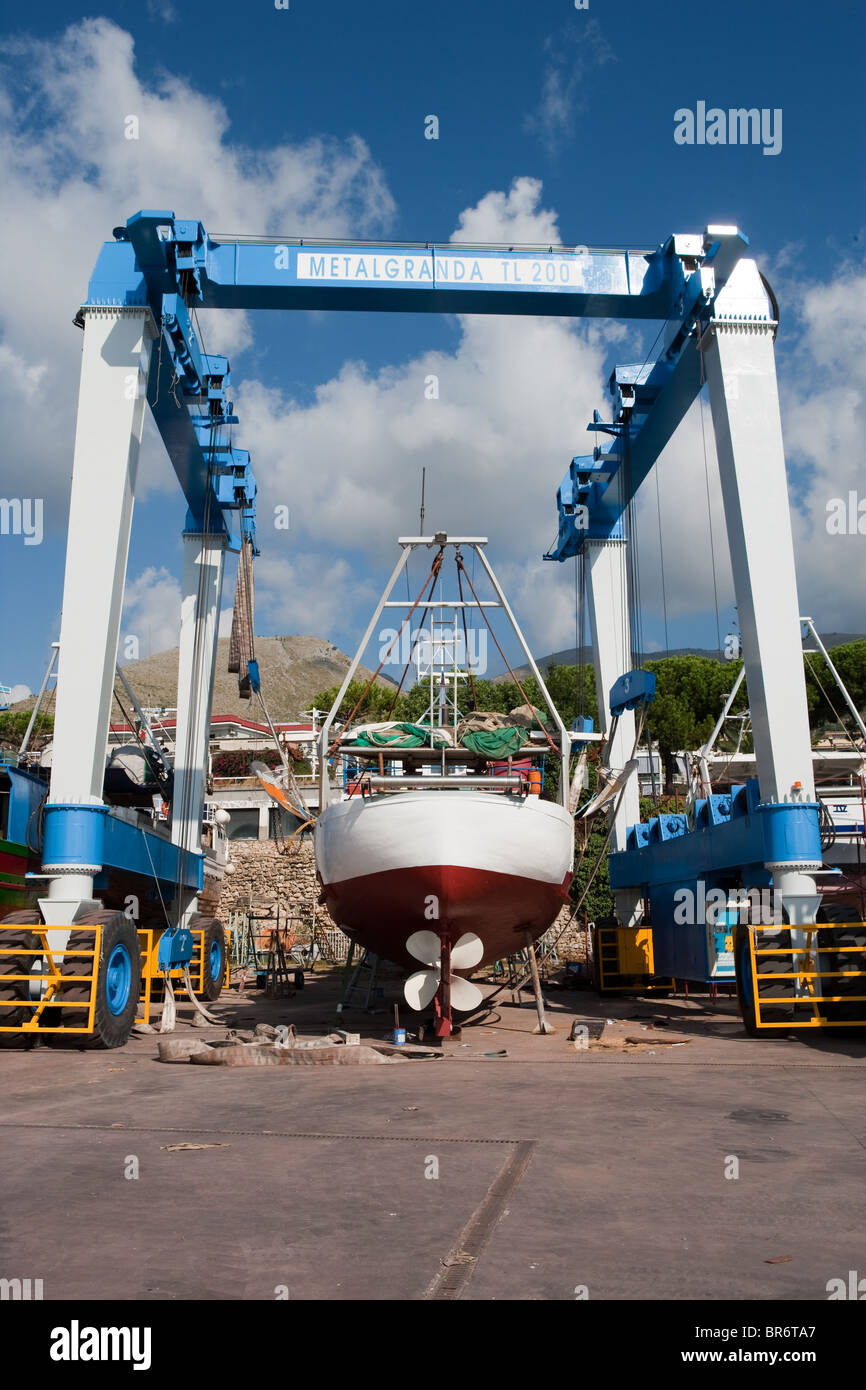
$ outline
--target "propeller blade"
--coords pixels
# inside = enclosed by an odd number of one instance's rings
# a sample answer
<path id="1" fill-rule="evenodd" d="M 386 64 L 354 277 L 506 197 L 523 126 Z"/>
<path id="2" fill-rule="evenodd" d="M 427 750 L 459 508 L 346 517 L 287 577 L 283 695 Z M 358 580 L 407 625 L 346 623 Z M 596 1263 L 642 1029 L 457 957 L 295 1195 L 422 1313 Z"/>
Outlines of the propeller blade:
<path id="1" fill-rule="evenodd" d="M 423 930 L 413 933 L 406 942 L 406 948 L 409 954 L 426 965 L 431 966 L 439 966 L 441 957 L 441 942 L 439 937 L 434 931 Z"/>
<path id="2" fill-rule="evenodd" d="M 468 970 L 477 965 L 482 959 L 484 949 L 482 939 L 473 932 L 467 932 L 459 938 L 452 948 L 451 957 L 451 965 L 454 970 Z"/>
<path id="3" fill-rule="evenodd" d="M 453 976 L 451 980 L 451 1003 L 453 1008 L 463 1012 L 468 1012 L 478 1007 L 484 998 L 482 990 L 474 983 L 458 976 Z"/>
<path id="4" fill-rule="evenodd" d="M 440 971 L 436 968 L 413 973 L 404 983 L 404 996 L 409 1006 L 416 1011 L 421 1011 L 432 1001 L 438 989 L 440 978 Z"/>

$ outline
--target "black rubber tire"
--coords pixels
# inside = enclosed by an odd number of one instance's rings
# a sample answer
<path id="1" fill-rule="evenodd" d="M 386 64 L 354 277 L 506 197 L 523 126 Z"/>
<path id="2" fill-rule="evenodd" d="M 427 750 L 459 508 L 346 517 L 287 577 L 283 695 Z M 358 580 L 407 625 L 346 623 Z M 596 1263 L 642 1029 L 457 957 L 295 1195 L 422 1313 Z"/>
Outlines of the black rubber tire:
<path id="1" fill-rule="evenodd" d="M 24 981 L 14 981 L 2 985 L 2 976 L 32 973 L 34 962 L 42 955 L 38 939 L 34 933 L 23 930 L 16 933 L 0 933 L 0 944 L 5 949 L 16 949 L 20 953 L 15 956 L 0 956 L 0 1000 L 24 1000 L 29 997 L 28 984 Z M 23 909 L 7 915 L 0 923 L 3 927 L 41 925 L 42 919 L 37 910 Z M 27 1021 L 31 1011 L 27 1008 L 9 1009 L 3 1007 L 0 1011 L 0 1024 L 7 1026 L 17 1026 Z M 20 1033 L 0 1033 L 0 1048 L 20 1047 L 25 1037 Z"/>
<path id="2" fill-rule="evenodd" d="M 789 950 L 777 956 L 763 956 L 757 958 L 756 971 L 760 981 L 761 975 L 790 971 L 793 958 Z M 777 931 L 763 930 L 758 933 L 758 947 L 764 950 L 777 946 L 781 948 L 790 948 L 792 943 L 790 931 L 786 926 L 780 925 Z M 761 1001 L 767 1001 L 777 998 L 791 999 L 795 993 L 793 982 L 785 980 L 767 981 L 765 988 L 761 989 Z"/>
<path id="3" fill-rule="evenodd" d="M 851 905 L 830 903 L 819 910 L 817 920 L 819 924 L 837 922 L 854 924 L 836 934 L 835 941 L 836 946 L 859 946 L 864 955 L 822 950 L 817 955 L 819 971 L 862 969 L 866 955 L 866 923 L 858 923 L 856 910 Z M 822 1013 L 830 1022 L 851 1022 L 866 1019 L 866 1003 L 854 1001 L 820 1005 Z M 831 977 L 818 981 L 820 993 L 841 996 L 848 994 L 859 995 L 866 993 L 865 982 L 862 978 Z M 819 933 L 817 938 L 826 940 L 827 933 Z M 841 1036 L 852 1029 L 838 1029 Z"/>
<path id="4" fill-rule="evenodd" d="M 76 930 L 85 926 L 103 925 L 96 989 L 93 1032 L 89 1034 L 56 1035 L 60 1041 L 81 1047 L 110 1049 L 122 1046 L 127 1042 L 138 1010 L 141 985 L 141 956 L 136 924 L 122 912 L 107 910 L 92 912 L 81 918 L 71 932 L 67 949 L 92 950 L 95 937 L 92 932 Z M 87 1022 L 87 1007 L 68 1007 L 73 1001 L 89 1001 L 90 983 L 76 983 L 76 977 L 91 975 L 92 956 L 64 958 L 61 968 L 62 980 L 58 994 L 65 1006 L 60 1011 L 64 1026 L 81 1027 Z M 106 986 L 107 964 L 114 949 L 119 944 L 126 946 L 132 968 L 128 999 L 122 1012 L 113 1015 L 108 1005 Z"/>
<path id="5" fill-rule="evenodd" d="M 734 952 L 737 995 L 740 1013 L 745 1031 L 751 1037 L 757 1037 L 760 1033 L 757 1023 L 751 976 L 749 941 L 749 927 L 744 924 L 736 924 L 734 932 Z"/>
<path id="6" fill-rule="evenodd" d="M 203 987 L 199 994 L 212 1003 L 219 998 L 225 980 L 227 963 L 227 945 L 224 927 L 217 919 L 197 913 L 191 917 L 189 925 L 191 931 L 202 930 Z M 220 969 L 214 976 L 210 963 L 210 955 L 212 947 L 217 940 L 221 947 Z"/>
<path id="7" fill-rule="evenodd" d="M 741 1016 L 746 1033 L 752 1037 L 768 1036 L 767 1032 L 758 1027 L 756 1001 L 753 997 L 750 961 L 748 924 L 736 924 L 734 935 L 735 970 L 737 995 Z M 761 956 L 756 959 L 756 971 L 761 1004 L 765 1006 L 776 1000 L 788 1000 L 794 997 L 793 983 L 781 980 L 769 981 L 761 988 L 761 975 L 790 970 L 792 957 L 789 953 L 776 956 Z M 778 932 L 762 931 L 758 933 L 759 949 L 791 947 L 790 932 L 786 926 L 780 926 Z M 787 1012 L 777 1008 L 773 1021 L 781 1021 L 788 1016 Z M 766 1007 L 763 1007 L 765 1022 L 769 1021 Z"/>

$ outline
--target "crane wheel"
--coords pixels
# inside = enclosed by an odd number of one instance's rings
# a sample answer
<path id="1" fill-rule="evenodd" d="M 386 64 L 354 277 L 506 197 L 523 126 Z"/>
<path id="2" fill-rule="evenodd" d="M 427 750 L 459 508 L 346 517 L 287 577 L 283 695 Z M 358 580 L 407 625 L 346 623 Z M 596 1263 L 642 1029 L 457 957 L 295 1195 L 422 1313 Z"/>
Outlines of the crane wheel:
<path id="1" fill-rule="evenodd" d="M 208 1001 L 218 1000 L 226 977 L 227 959 L 226 937 L 223 925 L 217 919 L 198 913 L 192 916 L 189 925 L 191 931 L 201 930 L 203 934 L 202 939 L 202 974 L 203 986 L 200 992 Z"/>
<path id="2" fill-rule="evenodd" d="M 754 994 L 754 984 L 752 980 L 748 925 L 736 924 L 734 938 L 735 972 L 738 1002 L 743 1025 L 747 1034 L 752 1037 L 758 1036 L 757 1016 Z"/>
<path id="3" fill-rule="evenodd" d="M 75 929 L 95 925 L 102 925 L 101 946 L 97 969 L 93 1032 L 88 1034 L 74 1034 L 64 1040 L 89 1048 L 112 1048 L 123 1046 L 128 1039 L 138 1008 L 141 983 L 141 956 L 136 924 L 123 913 L 104 909 L 81 917 L 71 932 L 67 949 L 93 950 L 94 933 Z M 61 967 L 62 980 L 58 994 L 64 1005 L 61 1012 L 64 1027 L 86 1027 L 91 986 L 88 980 L 78 984 L 77 977 L 90 976 L 94 958 L 86 956 L 65 957 Z M 69 1007 L 82 1000 L 84 1007 Z"/>
<path id="4" fill-rule="evenodd" d="M 29 988 L 26 981 L 12 981 L 4 985 L 2 976 L 32 973 L 35 961 L 41 957 L 41 946 L 35 933 L 24 930 L 27 926 L 42 925 L 41 915 L 36 910 L 21 910 L 7 915 L 0 924 L 5 927 L 21 925 L 22 931 L 0 933 L 0 945 L 3 949 L 16 950 L 19 954 L 0 957 L 0 1001 L 25 1000 L 29 999 Z M 7 1027 L 19 1026 L 26 1022 L 31 1012 L 28 1008 L 4 1008 L 0 1009 L 0 1025 Z M 0 1048 L 19 1047 L 24 1039 L 22 1033 L 0 1033 Z"/>
<path id="5" fill-rule="evenodd" d="M 822 949 L 817 953 L 818 967 L 821 972 L 862 970 L 866 964 L 866 922 L 857 923 L 856 910 L 848 904 L 831 902 L 819 910 L 816 921 L 820 924 L 843 923 L 847 925 L 838 931 L 832 944 L 838 947 L 859 947 L 858 953 Z M 866 1005 L 856 1000 L 821 1005 L 821 1010 L 828 1021 L 842 1023 L 858 1022 L 866 1018 Z M 840 975 L 816 981 L 821 986 L 820 993 L 838 996 L 863 995 L 866 991 L 862 977 Z M 819 944 L 827 939 L 828 933 L 818 933 Z M 836 1032 L 842 1035 L 851 1030 L 840 1028 Z"/>
<path id="6" fill-rule="evenodd" d="M 748 924 L 737 924 L 734 934 L 735 971 L 738 1001 L 745 1032 L 752 1037 L 761 1037 L 752 975 Z M 761 988 L 761 976 L 790 970 L 791 954 L 756 956 L 756 971 L 761 1002 L 766 1015 L 766 1006 L 776 1000 L 787 1000 L 793 998 L 793 983 L 786 980 L 768 980 Z M 791 947 L 790 931 L 785 927 L 776 932 L 763 931 L 758 934 L 758 944 L 761 949 Z M 786 1015 L 780 1010 L 776 1010 L 780 1018 Z"/>

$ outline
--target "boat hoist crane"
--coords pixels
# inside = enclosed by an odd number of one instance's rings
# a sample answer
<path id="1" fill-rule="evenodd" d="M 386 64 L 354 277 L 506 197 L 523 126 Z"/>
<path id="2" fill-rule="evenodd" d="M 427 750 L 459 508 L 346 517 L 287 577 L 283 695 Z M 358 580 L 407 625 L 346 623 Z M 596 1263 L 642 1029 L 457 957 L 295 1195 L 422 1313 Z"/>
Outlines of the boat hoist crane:
<path id="1" fill-rule="evenodd" d="M 661 812 L 641 824 L 636 770 L 631 770 L 615 811 L 609 869 L 619 933 L 651 926 L 653 970 L 657 976 L 708 983 L 735 979 L 744 1023 L 756 1035 L 761 1029 L 866 1025 L 866 926 L 843 920 L 850 912 L 821 912 L 820 875 L 839 872 L 825 867 L 814 777 L 792 533 L 774 352 L 779 313 L 772 291 L 753 260 L 741 256 L 723 283 L 695 244 L 691 293 L 683 297 L 681 318 L 667 323 L 662 352 L 654 362 L 616 367 L 609 384 L 614 408 L 610 423 L 595 414 L 587 429 L 606 438 L 589 453 L 573 458 L 557 493 L 558 536 L 546 559 L 558 561 L 581 555 L 602 728 L 611 736 L 608 752 L 614 768 L 623 769 L 636 751 L 635 713 L 654 699 L 655 676 L 632 668 L 626 523 L 632 499 L 705 382 L 709 392 L 758 775 L 726 792 L 701 796 L 686 813 Z"/>
<path id="2" fill-rule="evenodd" d="M 587 549 L 598 690 L 608 692 L 623 675 L 628 685 L 614 718 L 605 702 L 601 727 L 611 734 L 610 765 L 622 765 L 633 734 L 635 693 L 627 636 L 624 509 L 707 379 L 710 390 L 746 657 L 760 787 L 700 804 L 698 828 L 673 832 L 671 816 L 648 828 L 638 826 L 636 782 L 619 798 L 611 872 L 622 922 L 637 923 L 656 846 L 680 856 L 705 832 L 726 863 L 744 857 L 772 876 L 797 924 L 814 920 L 820 851 L 798 633 L 792 549 L 773 358 L 776 307 L 737 227 L 715 226 L 646 249 L 329 241 L 211 234 L 200 221 L 165 211 L 140 211 L 103 245 L 76 321 L 84 333 L 66 560 L 51 784 L 44 812 L 39 940 L 61 960 L 80 924 L 107 917 L 100 894 L 109 873 L 133 874 L 154 884 L 171 913 L 159 944 L 163 969 L 189 961 L 189 931 L 203 879 L 201 825 L 219 612 L 226 550 L 250 553 L 255 543 L 255 483 L 247 452 L 233 446 L 229 362 L 204 350 L 197 318 L 211 308 L 507 314 L 654 320 L 666 325 L 659 359 L 614 373 L 615 420 L 589 427 L 610 436 L 589 458 L 575 459 L 559 493 L 559 537 L 552 560 Z M 170 834 L 103 801 L 102 782 L 144 410 L 149 407 L 189 507 L 184 532 L 177 738 Z M 106 926 L 92 968 L 102 990 L 88 1017 L 91 1035 L 110 1044 L 130 1025 L 128 1007 L 115 1031 L 99 1025 L 121 997 L 131 954 Z M 259 674 L 248 645 L 246 675 L 254 691 Z"/>

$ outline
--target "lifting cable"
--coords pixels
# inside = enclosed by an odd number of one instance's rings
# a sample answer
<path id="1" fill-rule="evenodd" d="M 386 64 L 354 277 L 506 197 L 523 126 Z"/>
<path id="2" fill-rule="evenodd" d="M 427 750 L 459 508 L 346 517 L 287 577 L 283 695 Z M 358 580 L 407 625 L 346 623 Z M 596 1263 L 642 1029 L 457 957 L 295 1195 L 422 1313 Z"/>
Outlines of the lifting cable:
<path id="1" fill-rule="evenodd" d="M 706 437 L 703 389 L 706 382 L 704 357 L 701 351 L 700 361 L 699 413 L 700 412 L 706 493 L 709 536 L 717 637 L 717 650 L 722 653 L 716 563 L 710 496 L 707 442 Z"/>
<path id="2" fill-rule="evenodd" d="M 630 435 L 628 425 L 622 434 L 623 454 L 623 470 L 627 492 L 629 498 L 625 511 L 626 567 L 626 579 L 625 592 L 621 595 L 623 604 L 628 604 L 629 624 L 630 661 L 633 666 L 644 661 L 639 551 L 635 521 L 635 497 L 631 487 Z M 644 369 L 671 321 L 669 317 L 660 327 L 644 358 L 635 380 L 640 381 Z"/>
<path id="3" fill-rule="evenodd" d="M 858 743 L 846 727 L 844 721 L 835 708 L 815 669 L 808 660 L 808 654 L 804 652 L 804 664 L 807 670 L 811 673 L 842 731 L 854 751 L 863 751 L 862 736 Z"/>
<path id="4" fill-rule="evenodd" d="M 635 518 L 636 504 L 631 482 L 630 447 L 626 436 L 625 445 L 625 456 L 626 486 L 629 496 L 626 512 L 626 532 L 627 552 L 626 575 L 626 597 L 629 615 L 629 637 L 632 665 L 636 665 L 643 660 L 643 625 L 638 534 Z"/>
<path id="5" fill-rule="evenodd" d="M 670 653 L 666 589 L 664 554 L 664 547 L 661 516 L 660 493 L 660 465 L 657 461 L 654 470 L 655 475 L 657 510 L 661 583 L 665 641 L 665 652 Z"/>
<path id="6" fill-rule="evenodd" d="M 165 788 L 166 771 L 160 762 L 153 748 L 147 742 L 143 742 L 139 739 L 136 743 L 136 747 L 141 753 L 154 779 L 155 784 L 161 788 Z M 123 717 L 133 735 L 135 734 L 135 728 L 131 716 L 118 696 L 116 686 L 113 690 L 113 697 L 118 706 Z"/>
<path id="7" fill-rule="evenodd" d="M 610 842 L 615 824 L 627 787 L 627 780 L 619 790 L 615 803 L 610 812 L 609 823 L 605 838 L 589 877 L 567 921 L 550 944 L 550 949 L 554 948 L 557 942 L 572 923 L 580 910 L 599 869 Z M 635 756 L 642 736 L 648 706 L 643 704 L 639 720 L 638 718 L 632 757 Z M 588 832 L 575 873 L 580 870 L 589 841 Z M 593 812 L 593 819 L 598 812 Z M 528 974 L 523 978 L 528 978 Z"/>
<path id="8" fill-rule="evenodd" d="M 249 663 L 255 660 L 253 554 L 253 543 L 251 537 L 245 536 L 242 541 L 238 565 L 229 648 L 228 672 L 239 676 L 239 698 L 249 699 L 251 691 L 249 672 Z"/>
<path id="9" fill-rule="evenodd" d="M 426 630 L 425 625 L 433 603 L 432 590 L 421 614 L 420 625 L 416 632 L 399 682 L 388 710 L 388 719 L 392 718 L 395 710 L 397 701 L 402 691 L 404 682 L 414 658 L 420 642 Z M 433 622 L 431 618 L 431 677 L 432 679 Z M 420 677 L 420 662 L 419 664 L 419 679 Z"/>
<path id="10" fill-rule="evenodd" d="M 560 756 L 560 749 L 556 746 L 547 730 L 538 715 L 536 708 L 528 698 L 519 680 L 510 665 L 504 652 L 493 631 L 492 627 L 465 567 L 462 556 L 458 550 L 455 558 L 458 569 L 458 573 L 463 572 L 476 603 L 480 615 L 486 625 L 500 656 L 505 664 L 511 678 L 531 712 L 534 719 L 543 733 L 551 749 L 556 756 Z"/>
<path id="11" fill-rule="evenodd" d="M 200 531 L 203 540 L 211 537 L 215 500 L 214 492 L 216 433 L 220 426 L 212 421 L 210 428 L 210 439 L 204 450 L 207 460 L 207 470 L 204 505 Z M 202 646 L 196 632 L 193 644 L 194 658 L 188 708 L 189 712 L 200 711 L 203 693 Z M 176 926 L 180 927 L 183 917 L 183 889 L 189 858 L 188 833 L 185 833 L 178 847 L 178 864 Z M 205 606 L 210 567 L 207 563 L 200 562 L 198 566 L 195 606 L 193 621 L 198 629 Z M 188 774 L 200 759 L 202 750 L 195 746 L 195 720 L 188 717 L 183 758 L 183 765 Z M 183 794 L 179 808 L 172 807 L 173 820 L 177 810 L 187 832 L 192 816 L 193 777 L 187 775 L 183 780 Z M 192 309 L 192 315 L 203 351 L 207 351 L 197 316 Z M 170 982 L 166 977 L 166 993 L 171 989 Z M 201 808 L 196 808 L 196 814 L 200 818 Z M 176 743 L 175 758 L 180 753 Z"/>
<path id="12" fill-rule="evenodd" d="M 434 586 L 444 559 L 444 547 L 440 548 L 433 560 L 430 572 L 409 611 L 403 620 L 394 641 L 390 644 L 378 666 L 371 676 L 344 722 L 344 726 L 350 724 L 355 714 L 372 687 L 407 624 L 415 611 L 424 599 L 429 597 L 425 592 Z M 337 735 L 332 741 L 327 751 L 329 759 L 341 738 Z M 411 657 L 411 652 L 397 692 L 399 695 Z M 429 606 L 429 600 L 424 612 L 425 614 Z"/>
<path id="13" fill-rule="evenodd" d="M 459 564 L 457 570 L 459 596 L 461 607 L 466 662 L 470 685 L 473 711 L 477 712 L 478 708 L 474 674 L 469 656 L 469 646 L 466 616 L 466 608 L 463 601 L 462 574 Z M 455 686 L 455 704 L 456 702 L 456 684 Z"/>
<path id="14" fill-rule="evenodd" d="M 609 844 L 626 789 L 625 782 L 620 789 L 615 803 L 610 813 L 609 825 L 602 845 L 599 851 L 589 877 L 581 892 L 579 897 L 565 923 L 561 926 L 540 957 L 539 964 L 552 952 L 565 933 L 572 925 L 583 904 L 596 877 Z M 531 970 L 527 969 L 510 988 L 518 991 L 531 977 Z M 487 1005 L 503 988 L 507 987 L 507 982 L 503 982 L 484 998 Z M 641 736 L 646 706 L 644 707 L 636 733 L 635 752 Z M 589 839 L 588 834 L 575 873 L 577 873 L 582 865 Z"/>

